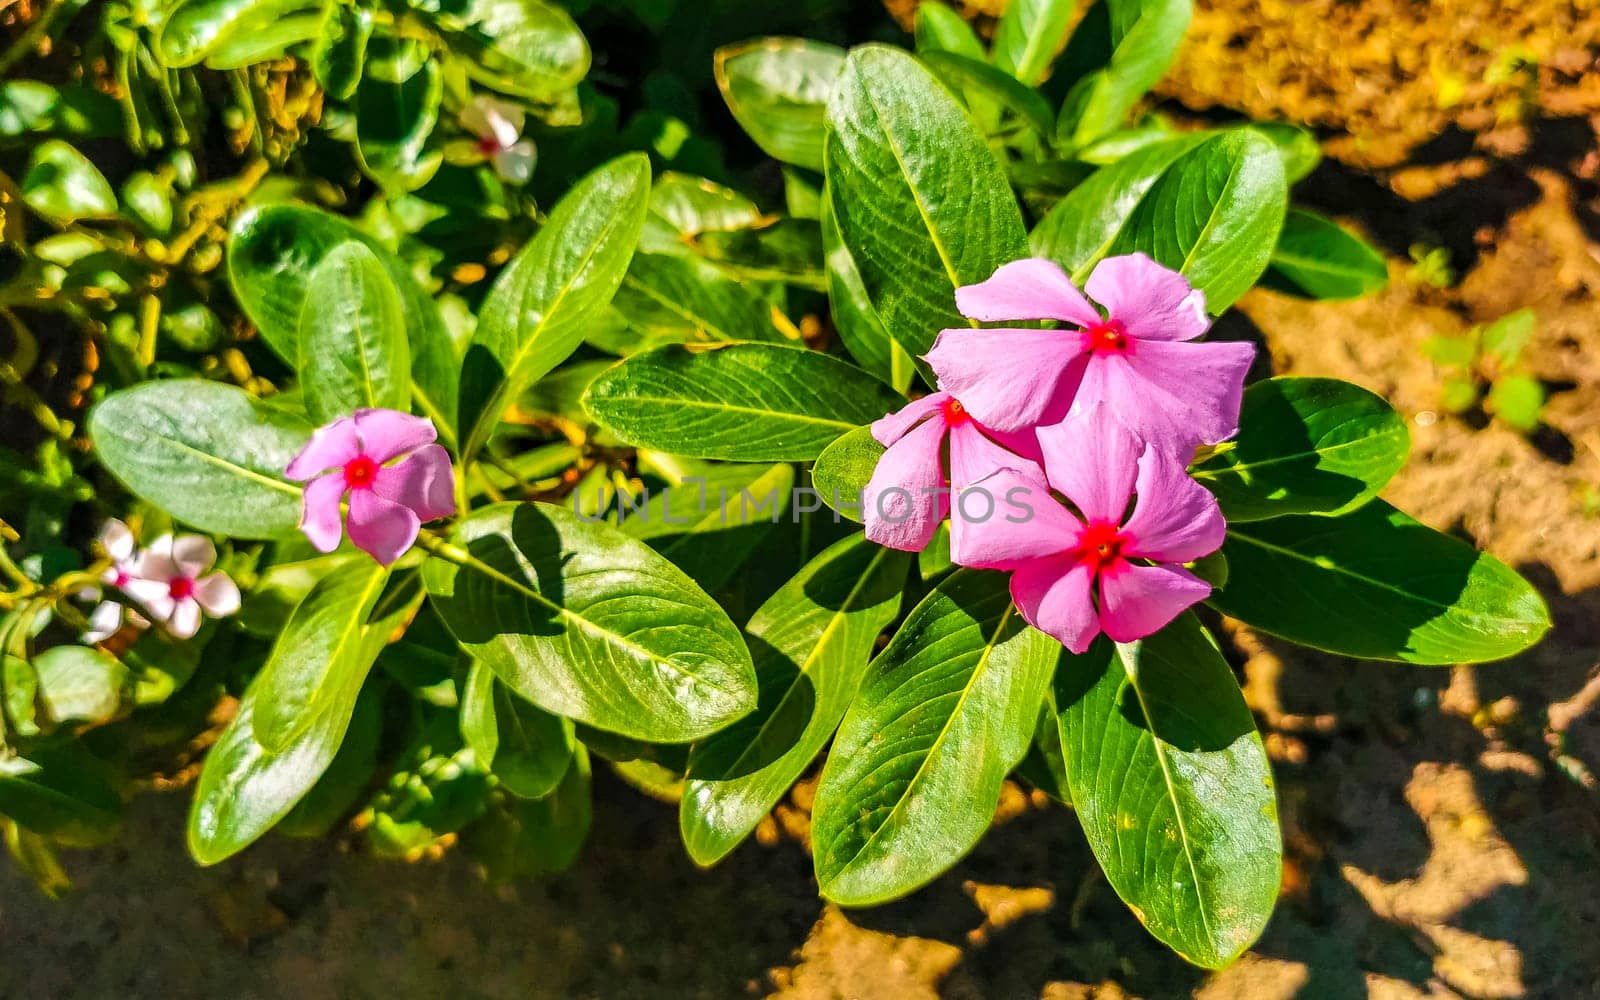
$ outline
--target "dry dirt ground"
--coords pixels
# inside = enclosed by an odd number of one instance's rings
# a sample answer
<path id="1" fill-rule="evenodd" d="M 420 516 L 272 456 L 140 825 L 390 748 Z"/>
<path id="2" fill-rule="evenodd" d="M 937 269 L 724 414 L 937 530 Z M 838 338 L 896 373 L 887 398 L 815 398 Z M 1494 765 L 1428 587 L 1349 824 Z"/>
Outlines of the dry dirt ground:
<path id="1" fill-rule="evenodd" d="M 509 890 L 486 887 L 459 858 L 404 868 L 321 845 L 271 841 L 216 869 L 196 870 L 181 849 L 182 798 L 146 797 L 116 848 L 68 857 L 79 889 L 62 904 L 46 903 L 10 867 L 0 867 L 0 996 L 454 997 L 875 998 L 1286 998 L 1600 998 L 1600 482 L 1600 193 L 1594 112 L 1600 111 L 1600 3 L 1548 1 L 1424 3 L 1401 0 L 1201 0 L 1193 37 L 1167 91 L 1176 108 L 1235 110 L 1318 125 L 1331 159 L 1298 189 L 1299 199 L 1357 225 L 1392 256 L 1390 291 L 1358 303 L 1311 305 L 1257 291 L 1226 321 L 1234 334 L 1261 337 L 1278 371 L 1346 377 L 1388 395 L 1412 424 L 1414 460 L 1386 495 L 1427 522 L 1470 539 L 1528 573 L 1550 600 L 1557 628 L 1541 647 L 1511 663 L 1447 670 L 1367 664 L 1307 654 L 1224 624 L 1276 763 L 1289 854 L 1283 902 L 1260 944 L 1230 970 L 1206 976 L 1152 944 L 1099 877 L 1070 815 L 1009 790 L 1001 824 L 957 870 L 907 901 L 870 911 L 843 912 L 817 903 L 804 848 L 804 788 L 765 837 L 708 874 L 695 871 L 676 842 L 674 810 L 601 777 L 593 844 L 572 873 Z M 1525 306 L 1540 320 L 1526 363 L 1553 391 L 1542 431 L 1525 437 L 1491 420 L 1442 414 L 1439 372 L 1420 350 L 1427 336 L 1457 332 Z M 1413 280 L 1406 251 L 1414 241 L 1445 248 L 1461 281 L 1444 290 Z"/>

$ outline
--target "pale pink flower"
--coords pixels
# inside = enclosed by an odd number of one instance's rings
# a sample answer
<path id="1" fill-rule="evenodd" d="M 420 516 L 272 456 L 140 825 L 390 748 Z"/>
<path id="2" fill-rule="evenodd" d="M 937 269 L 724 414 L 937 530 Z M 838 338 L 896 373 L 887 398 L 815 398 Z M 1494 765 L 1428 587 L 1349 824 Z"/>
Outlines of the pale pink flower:
<path id="1" fill-rule="evenodd" d="M 1030 258 L 1002 265 L 986 282 L 956 289 L 956 302 L 963 314 L 981 321 L 1057 320 L 1074 329 L 954 329 L 942 331 L 926 359 L 938 375 L 940 387 L 959 397 L 978 421 L 1003 432 L 1053 422 L 1104 403 L 1142 439 L 1186 460 L 1195 445 L 1217 443 L 1236 433 L 1244 378 L 1255 354 L 1252 344 L 1227 342 L 1192 342 L 1209 328 L 1202 295 L 1178 273 L 1139 253 L 1102 260 L 1085 283 L 1088 293 L 1107 311 L 1103 317 L 1054 261 Z"/>
<path id="2" fill-rule="evenodd" d="M 332 552 L 338 547 L 342 533 L 341 501 L 349 497 L 348 533 L 353 544 L 370 554 L 379 564 L 390 565 L 413 545 L 423 522 L 454 514 L 453 473 L 448 452 L 434 442 L 438 435 L 430 420 L 389 409 L 362 409 L 317 430 L 305 447 L 288 465 L 285 475 L 297 481 L 310 480 L 304 491 L 301 530 L 319 551 Z"/>
<path id="3" fill-rule="evenodd" d="M 873 437 L 886 448 L 861 496 L 866 537 L 888 547 L 911 551 L 923 550 L 951 509 L 950 488 L 959 490 L 1004 467 L 1037 469 L 1038 447 L 1031 433 L 998 434 L 977 423 L 959 401 L 946 392 L 938 392 L 912 402 L 871 424 Z M 943 451 L 947 439 L 949 447 L 949 476 L 944 468 Z"/>
<path id="4" fill-rule="evenodd" d="M 1099 406 L 1038 432 L 1048 484 L 1027 471 L 1004 470 L 978 484 L 993 492 L 1029 489 L 1034 516 L 1027 521 L 997 517 L 952 536 L 952 558 L 959 565 L 1012 570 L 1011 595 L 1025 620 L 1082 654 L 1101 631 L 1117 642 L 1133 641 L 1155 633 L 1210 592 L 1210 586 L 1182 565 L 1215 551 L 1225 538 L 1226 526 L 1216 500 L 1167 453 L 1144 444 Z M 1050 497 L 1052 486 L 1078 509 L 1076 515 Z"/>
<path id="5" fill-rule="evenodd" d="M 199 629 L 203 613 L 215 619 L 231 615 L 240 608 L 240 593 L 236 584 L 223 571 L 209 572 L 216 561 L 216 551 L 211 541 L 202 535 L 162 536 L 145 549 L 120 586 L 123 591 L 140 602 L 153 620 L 161 622 L 173 636 L 184 639 L 192 637 Z"/>
<path id="6" fill-rule="evenodd" d="M 133 533 L 124 522 L 114 518 L 106 520 L 96 540 L 113 562 L 101 575 L 101 580 L 109 586 L 124 589 L 135 571 L 139 554 Z M 88 587 L 77 595 L 82 599 L 99 601 L 88 615 L 88 628 L 80 637 L 81 641 L 92 644 L 102 642 L 121 630 L 125 621 L 139 629 L 148 628 L 149 621 L 134 611 L 113 600 L 99 600 L 101 592 L 99 587 Z"/>
<path id="7" fill-rule="evenodd" d="M 490 160 L 501 179 L 517 183 L 526 183 L 531 176 L 536 160 L 536 148 L 531 139 L 520 137 L 525 121 L 525 111 L 517 105 L 486 95 L 476 95 L 462 110 L 459 117 L 462 127 L 475 137 L 474 152 L 480 157 Z"/>

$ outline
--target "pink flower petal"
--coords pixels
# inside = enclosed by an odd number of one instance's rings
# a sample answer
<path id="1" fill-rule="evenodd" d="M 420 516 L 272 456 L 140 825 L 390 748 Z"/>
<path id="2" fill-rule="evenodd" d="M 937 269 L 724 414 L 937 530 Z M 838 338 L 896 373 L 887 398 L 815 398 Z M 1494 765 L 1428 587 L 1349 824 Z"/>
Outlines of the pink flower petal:
<path id="1" fill-rule="evenodd" d="M 1116 642 L 1131 642 L 1158 632 L 1186 609 L 1209 595 L 1211 587 L 1189 571 L 1177 566 L 1145 566 L 1124 563 L 1101 571 L 1099 576 L 1101 599 L 1100 619 L 1105 632 Z"/>
<path id="2" fill-rule="evenodd" d="M 176 602 L 170 595 L 168 582 L 145 579 L 132 579 L 122 588 L 124 593 L 144 606 L 153 620 L 165 620 L 171 616 Z"/>
<path id="3" fill-rule="evenodd" d="M 1186 341 L 1202 335 L 1210 325 L 1202 292 L 1195 290 L 1181 274 L 1158 263 L 1141 253 L 1102 259 L 1085 284 L 1090 295 L 1105 308 L 1110 318 L 1121 322 L 1128 334 L 1139 340 Z"/>
<path id="4" fill-rule="evenodd" d="M 982 321 L 1055 319 L 1086 327 L 1094 324 L 1102 318 L 1058 264 L 1046 259 L 1033 258 L 1010 262 L 1001 266 L 984 282 L 955 289 L 956 305 L 963 315 Z"/>
<path id="5" fill-rule="evenodd" d="M 171 614 L 165 620 L 166 629 L 176 638 L 187 639 L 196 634 L 199 629 L 202 619 L 201 606 L 192 599 L 183 599 L 176 602 Z"/>
<path id="6" fill-rule="evenodd" d="M 1083 409 L 1056 425 L 1040 428 L 1037 432 L 1050 484 L 1068 498 L 1090 520 L 1121 523 L 1134 489 L 1142 443 L 1103 405 L 1095 405 Z"/>
<path id="7" fill-rule="evenodd" d="M 379 496 L 371 488 L 351 491 L 348 521 L 348 532 L 352 542 L 384 566 L 391 565 L 412 546 L 419 532 L 420 522 L 416 514 L 407 507 Z"/>
<path id="8" fill-rule="evenodd" d="M 183 535 L 177 537 L 172 543 L 172 557 L 179 571 L 186 577 L 195 578 L 209 570 L 216 560 L 216 550 L 210 539 L 200 535 Z"/>
<path id="9" fill-rule="evenodd" d="M 123 621 L 123 606 L 115 602 L 107 600 L 96 605 L 87 617 L 88 628 L 80 635 L 80 641 L 86 644 L 93 644 L 101 642 L 116 634 L 121 629 Z"/>
<path id="10" fill-rule="evenodd" d="M 1013 469 L 1003 469 L 963 489 L 951 503 L 951 557 L 958 565 L 981 568 L 1007 569 L 1062 553 L 1074 545 L 1083 525 L 1050 494 L 1048 485 L 1040 475 Z"/>
<path id="11" fill-rule="evenodd" d="M 531 140 L 523 139 L 493 155 L 492 160 L 496 173 L 501 179 L 518 184 L 525 183 L 531 178 L 537 158 L 535 145 Z"/>
<path id="12" fill-rule="evenodd" d="M 1043 480 L 1045 475 L 1037 462 L 1009 450 L 986 435 L 975 422 L 968 420 L 949 426 L 950 482 L 958 488 L 972 484 L 1004 468 L 1014 469 Z M 1016 439 L 1022 439 L 1022 435 L 1011 435 Z"/>
<path id="13" fill-rule="evenodd" d="M 1098 403 L 1115 413 L 1134 433 L 1158 449 L 1187 460 L 1195 445 L 1218 443 L 1236 433 L 1243 380 L 1253 354 L 1252 345 L 1228 343 L 1140 342 L 1131 354 L 1097 354 L 1090 361 L 1072 406 L 1075 415 Z"/>
<path id="14" fill-rule="evenodd" d="M 451 515 L 456 511 L 453 470 L 448 452 L 441 446 L 435 444 L 422 447 L 395 465 L 380 468 L 371 488 L 380 496 L 408 507 L 424 522 Z"/>
<path id="15" fill-rule="evenodd" d="M 230 577 L 220 571 L 202 577 L 196 581 L 194 588 L 194 599 L 207 614 L 215 618 L 225 617 L 238 611 L 241 604 L 241 597 L 238 587 Z"/>
<path id="16" fill-rule="evenodd" d="M 872 476 L 862 493 L 863 516 L 867 537 L 880 545 L 908 551 L 919 551 L 927 546 L 950 507 L 939 453 L 946 432 L 943 420 L 928 420 L 906 434 L 888 448 L 880 458 Z"/>
<path id="17" fill-rule="evenodd" d="M 1226 534 L 1226 523 L 1214 496 L 1190 476 L 1180 462 L 1165 454 L 1150 448 L 1140 460 L 1136 490 L 1138 495 L 1134 512 L 1124 525 L 1124 533 L 1129 539 L 1125 547 L 1126 555 L 1168 563 L 1185 563 L 1214 552 L 1222 543 Z"/>
<path id="18" fill-rule="evenodd" d="M 127 562 L 135 555 L 136 541 L 131 531 L 123 521 L 113 518 L 106 521 L 102 527 L 97 539 L 104 550 L 118 564 Z"/>
<path id="19" fill-rule="evenodd" d="M 173 536 L 169 533 L 159 537 L 147 547 L 133 562 L 127 569 L 128 577 L 161 583 L 163 588 L 173 578 L 184 575 L 173 556 Z"/>
<path id="20" fill-rule="evenodd" d="M 1013 573 L 1010 587 L 1013 600 L 1025 621 L 1055 638 L 1075 654 L 1085 653 L 1100 630 L 1099 621 L 1091 597 L 1092 572 L 1087 565 L 1065 555 L 1022 565 Z"/>
<path id="21" fill-rule="evenodd" d="M 338 548 L 343 531 L 342 525 L 341 503 L 345 490 L 343 473 L 333 472 L 315 479 L 306 486 L 303 495 L 300 529 L 319 552 L 331 552 Z"/>
<path id="22" fill-rule="evenodd" d="M 361 446 L 361 452 L 381 464 L 438 439 L 437 432 L 430 420 L 391 409 L 362 409 L 356 411 L 353 418 Z"/>
<path id="23" fill-rule="evenodd" d="M 871 424 L 871 432 L 877 443 L 888 447 L 904 436 L 921 420 L 931 417 L 937 418 L 949 397 L 949 393 L 937 392 L 907 404 L 899 410 L 888 414 Z"/>
<path id="24" fill-rule="evenodd" d="M 938 377 L 939 387 L 960 401 L 973 418 L 986 427 L 1001 432 L 1015 432 L 1042 423 L 1054 423 L 1066 413 L 1082 376 L 1086 359 L 1086 345 L 1083 333 L 1069 330 L 983 329 L 942 331 L 926 358 Z"/>
<path id="25" fill-rule="evenodd" d="M 288 465 L 285 472 L 288 478 L 299 481 L 307 480 L 329 469 L 343 466 L 361 453 L 361 447 L 353 420 L 349 418 L 342 418 L 315 431 L 307 444 Z"/>

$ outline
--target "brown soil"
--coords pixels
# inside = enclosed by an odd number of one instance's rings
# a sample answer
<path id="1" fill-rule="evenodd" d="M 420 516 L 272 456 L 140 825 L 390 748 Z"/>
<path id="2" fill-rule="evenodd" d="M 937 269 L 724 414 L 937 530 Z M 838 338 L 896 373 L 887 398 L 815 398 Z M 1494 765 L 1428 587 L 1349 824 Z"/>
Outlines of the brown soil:
<path id="1" fill-rule="evenodd" d="M 1391 289 L 1366 301 L 1315 305 L 1253 292 L 1226 323 L 1265 342 L 1278 371 L 1344 377 L 1385 393 L 1411 422 L 1414 460 L 1385 495 L 1428 523 L 1460 534 L 1524 570 L 1549 598 L 1557 628 L 1542 646 L 1511 663 L 1447 670 L 1360 663 L 1312 654 L 1227 625 L 1276 764 L 1289 856 L 1283 901 L 1262 942 L 1231 969 L 1207 976 L 1151 943 L 1099 877 L 1070 814 L 1009 791 L 1000 826 L 954 871 L 908 901 L 847 913 L 817 902 L 805 851 L 806 789 L 752 842 L 713 872 L 697 872 L 682 854 L 673 810 L 600 776 L 594 842 L 572 873 L 508 890 L 485 886 L 461 858 L 403 867 L 322 845 L 273 840 L 216 869 L 196 870 L 181 849 L 182 797 L 143 798 L 117 847 L 67 858 L 78 890 L 62 904 L 46 902 L 9 866 L 0 865 L 0 997 L 113 996 L 524 997 L 1045 998 L 1276 998 L 1600 997 L 1600 462 L 1600 189 L 1595 188 L 1598 4 L 1544 0 L 1423 4 L 1398 0 L 1202 0 L 1193 38 L 1167 92 L 1197 110 L 1213 106 L 1322 126 L 1332 157 L 1296 193 L 1364 230 L 1393 256 Z M 1527 306 L 1540 318 L 1527 364 L 1554 388 L 1545 429 L 1528 438 L 1494 422 L 1443 415 L 1439 375 L 1419 344 Z M 1462 281 L 1444 291 L 1410 281 L 1405 253 L 1413 240 L 1447 248 Z M 1539 61 L 1532 78 L 1485 83 L 1486 71 L 1514 44 Z M 1452 102 L 1440 102 L 1440 79 L 1466 78 Z"/>

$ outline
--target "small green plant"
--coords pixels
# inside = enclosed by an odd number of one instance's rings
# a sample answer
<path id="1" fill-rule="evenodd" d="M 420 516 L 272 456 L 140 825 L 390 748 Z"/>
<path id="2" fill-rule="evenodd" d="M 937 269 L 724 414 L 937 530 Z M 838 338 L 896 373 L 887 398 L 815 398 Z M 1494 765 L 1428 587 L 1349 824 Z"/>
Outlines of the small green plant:
<path id="1" fill-rule="evenodd" d="M 1414 285 L 1426 285 L 1436 288 L 1447 288 L 1455 283 L 1456 276 L 1451 264 L 1449 252 L 1445 248 L 1417 242 L 1409 247 L 1408 253 L 1413 263 L 1407 274 L 1408 281 Z"/>
<path id="2" fill-rule="evenodd" d="M 1475 326 L 1458 336 L 1437 335 L 1424 342 L 1423 351 L 1447 373 L 1441 394 L 1441 407 L 1458 416 L 1479 407 L 1522 433 L 1531 433 L 1540 426 L 1546 397 L 1542 383 L 1518 364 L 1536 325 L 1536 316 L 1529 308 L 1510 313 L 1487 325 Z"/>

